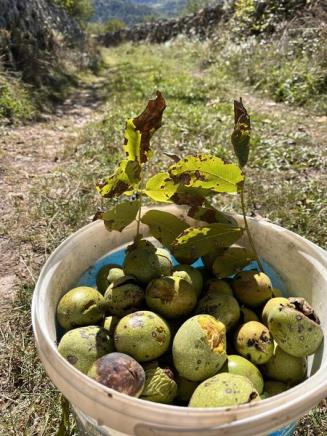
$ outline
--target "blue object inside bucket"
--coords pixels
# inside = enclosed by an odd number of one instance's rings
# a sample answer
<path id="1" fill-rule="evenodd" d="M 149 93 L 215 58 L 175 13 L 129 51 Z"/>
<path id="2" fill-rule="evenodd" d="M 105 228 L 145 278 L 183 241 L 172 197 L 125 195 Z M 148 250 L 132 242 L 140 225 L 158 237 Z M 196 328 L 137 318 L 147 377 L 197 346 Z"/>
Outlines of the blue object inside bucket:
<path id="1" fill-rule="evenodd" d="M 291 423 L 286 426 L 276 431 L 269 434 L 268 436 L 292 436 L 295 431 L 296 427 L 296 423 Z"/>
<path id="2" fill-rule="evenodd" d="M 81 276 L 76 286 L 85 286 L 96 287 L 96 276 L 100 269 L 107 264 L 111 263 L 123 265 L 126 251 L 125 248 L 112 252 L 106 256 L 100 259 Z M 274 287 L 282 291 L 284 295 L 287 295 L 285 286 L 281 278 L 275 270 L 267 263 L 263 261 L 264 270 L 270 278 Z M 292 423 L 287 426 L 269 434 L 268 436 L 291 436 L 295 430 L 296 423 Z M 244 269 L 246 270 L 257 269 L 257 262 L 252 262 Z M 199 259 L 191 265 L 196 268 L 202 267 L 203 263 L 201 259 Z M 178 262 L 173 257 L 173 264 L 178 266 Z"/>
<path id="3" fill-rule="evenodd" d="M 80 278 L 76 286 L 87 286 L 96 287 L 96 278 L 97 274 L 102 267 L 110 263 L 118 264 L 119 265 L 123 265 L 124 260 L 126 251 L 125 248 L 112 252 L 106 256 L 100 259 L 83 274 Z M 263 261 L 264 270 L 270 278 L 274 287 L 277 288 L 283 292 L 283 294 L 286 294 L 285 286 L 281 278 L 273 268 L 267 263 Z M 257 269 L 258 267 L 257 262 L 253 261 L 244 269 L 246 270 Z M 204 266 L 202 261 L 200 258 L 192 264 L 193 267 L 198 268 Z M 174 257 L 173 262 L 174 266 L 179 264 Z"/>

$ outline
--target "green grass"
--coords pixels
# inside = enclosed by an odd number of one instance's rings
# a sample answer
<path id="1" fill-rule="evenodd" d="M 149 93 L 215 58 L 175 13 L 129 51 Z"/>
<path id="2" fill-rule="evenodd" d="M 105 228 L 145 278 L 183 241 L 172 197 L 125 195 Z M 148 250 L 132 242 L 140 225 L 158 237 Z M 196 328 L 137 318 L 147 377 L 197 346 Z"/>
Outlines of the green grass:
<path id="1" fill-rule="evenodd" d="M 104 116 L 98 121 L 92 122 L 78 132 L 78 140 L 68 144 L 59 156 L 59 165 L 46 177 L 35 177 L 30 182 L 28 204 L 12 200 L 16 212 L 12 223 L 3 227 L 4 235 L 16 244 L 31 247 L 21 255 L 28 261 L 31 276 L 37 277 L 41 265 L 52 250 L 72 232 L 89 222 L 98 207 L 110 207 L 110 202 L 99 198 L 95 191 L 95 183 L 99 178 L 110 174 L 122 155 L 123 130 L 126 119 L 139 113 L 156 89 L 160 89 L 168 102 L 163 125 L 153 139 L 154 157 L 148 169 L 149 174 L 157 172 L 171 161 L 162 154 L 163 149 L 181 155 L 200 152 L 210 152 L 229 160 L 234 160 L 230 144 L 230 134 L 233 127 L 233 100 L 247 91 L 247 84 L 228 74 L 214 62 L 207 62 L 217 56 L 210 43 L 182 40 L 159 46 L 126 44 L 115 49 L 103 51 L 105 63 L 99 96 L 107 99 Z M 299 122 L 298 113 L 292 109 L 288 111 L 269 110 L 259 98 L 248 105 L 245 97 L 245 103 L 251 115 L 253 134 L 252 147 L 248 171 L 248 211 L 253 210 L 323 246 L 326 242 L 324 215 L 327 206 L 325 170 L 326 162 L 322 147 L 322 137 L 313 136 L 324 132 L 306 112 Z M 54 435 L 60 421 L 60 396 L 47 377 L 39 362 L 34 348 L 29 315 L 33 281 L 25 278 L 12 308 L 6 314 L 0 328 L 5 347 L 2 353 L 2 366 L 4 374 L 2 427 L 4 435 Z M 322 431 L 327 432 L 326 421 L 322 409 L 316 409 L 307 417 L 317 435 Z M 237 198 L 223 195 L 217 198 L 217 204 L 224 210 L 240 210 Z"/>
<path id="2" fill-rule="evenodd" d="M 89 74 L 94 78 L 101 64 L 98 47 L 90 37 L 86 36 L 83 44 L 75 47 L 67 47 L 61 42 L 59 33 L 56 49 L 52 52 L 33 50 L 27 41 L 16 42 L 23 57 L 20 61 L 19 70 L 10 69 L 0 60 L 0 125 L 13 124 L 38 120 L 43 113 L 50 114 L 54 112 L 58 104 L 62 104 L 80 86 L 86 83 L 85 79 Z"/>
<path id="3" fill-rule="evenodd" d="M 49 380 L 41 366 L 35 348 L 30 317 L 31 301 L 33 286 L 23 285 L 19 291 L 15 301 L 15 305 L 3 320 L 0 328 L 2 348 L 1 353 L 2 384 L 1 395 L 2 409 L 0 421 L 0 435 L 43 435 L 54 434 L 54 430 L 59 424 L 61 412 L 58 393 Z"/>
<path id="4" fill-rule="evenodd" d="M 11 71 L 0 72 L 0 125 L 24 123 L 37 120 L 42 113 L 53 113 L 57 105 L 64 102 L 65 99 L 75 91 L 78 83 L 78 76 L 74 72 L 70 75 L 60 71 L 53 72 L 50 83 L 40 85 L 30 84 L 22 80 L 19 73 Z"/>
<path id="5" fill-rule="evenodd" d="M 23 121 L 32 119 L 35 116 L 36 108 L 32 98 L 31 90 L 20 80 L 19 76 L 2 72 L 0 70 L 0 123 L 3 121 Z"/>

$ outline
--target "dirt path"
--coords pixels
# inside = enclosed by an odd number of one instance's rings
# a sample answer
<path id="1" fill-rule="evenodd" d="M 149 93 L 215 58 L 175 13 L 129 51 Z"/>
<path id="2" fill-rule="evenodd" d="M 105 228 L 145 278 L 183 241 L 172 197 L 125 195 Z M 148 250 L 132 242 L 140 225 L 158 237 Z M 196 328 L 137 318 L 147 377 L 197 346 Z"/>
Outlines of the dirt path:
<path id="1" fill-rule="evenodd" d="M 28 254 L 32 248 L 29 242 L 16 237 L 19 230 L 19 218 L 17 210 L 28 210 L 31 193 L 31 187 L 35 178 L 46 177 L 60 165 L 60 156 L 67 145 L 73 143 L 78 138 L 80 130 L 93 119 L 101 116 L 103 103 L 97 95 L 97 88 L 102 85 L 98 82 L 91 86 L 82 88 L 68 99 L 53 115 L 43 116 L 41 122 L 9 128 L 0 128 L 0 203 L 1 215 L 0 238 L 0 298 L 6 297 L 10 301 L 22 281 L 30 280 L 31 276 L 34 282 L 33 269 L 29 263 L 28 259 L 33 259 L 33 263 L 41 264 L 43 257 L 37 254 L 35 256 Z M 6 308 L 2 304 L 2 309 Z"/>

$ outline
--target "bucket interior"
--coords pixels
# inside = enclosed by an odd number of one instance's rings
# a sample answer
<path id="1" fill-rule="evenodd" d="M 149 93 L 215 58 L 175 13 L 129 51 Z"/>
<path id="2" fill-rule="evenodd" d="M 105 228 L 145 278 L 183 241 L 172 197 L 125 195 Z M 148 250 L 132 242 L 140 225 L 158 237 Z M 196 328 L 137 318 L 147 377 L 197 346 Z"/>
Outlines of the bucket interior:
<path id="1" fill-rule="evenodd" d="M 129 429 L 134 427 L 138 420 L 150 420 L 159 425 L 176 425 L 190 427 L 226 424 L 237 426 L 244 419 L 244 426 L 236 427 L 239 435 L 251 435 L 249 420 L 255 421 L 258 430 L 257 434 L 264 434 L 263 429 L 270 430 L 275 429 L 295 419 L 315 404 L 322 396 L 322 388 L 326 394 L 327 351 L 323 344 L 314 356 L 309 357 L 308 376 L 312 378 L 278 396 L 258 402 L 252 409 L 241 406 L 232 411 L 216 409 L 193 409 L 155 404 L 144 405 L 149 402 L 128 397 L 125 401 L 120 393 L 106 408 L 105 402 L 109 400 L 108 388 L 103 389 L 74 368 L 70 369 L 68 362 L 64 362 L 56 349 L 58 334 L 55 316 L 58 302 L 64 293 L 79 284 L 93 285 L 97 271 L 106 263 L 122 263 L 125 248 L 133 239 L 135 232 L 135 226 L 131 225 L 121 233 L 117 232 L 108 233 L 101 222 L 95 222 L 83 228 L 70 237 L 52 254 L 41 273 L 35 292 L 33 303 L 33 325 L 41 358 L 50 376 L 71 402 L 98 422 L 102 420 L 105 411 L 109 412 L 111 405 L 116 411 L 102 421 L 123 433 L 132 434 Z M 260 256 L 264 261 L 265 270 L 271 278 L 274 286 L 283 291 L 285 295 L 303 296 L 313 306 L 321 321 L 322 327 L 326 336 L 327 314 L 327 270 L 325 253 L 318 247 L 290 232 L 269 223 L 261 223 L 251 220 L 250 224 Z M 121 418 L 128 409 L 126 404 L 131 405 L 129 411 L 131 420 Z M 168 211 L 182 215 L 183 211 L 172 206 Z M 148 233 L 147 226 L 141 226 L 141 233 L 146 237 Z M 239 244 L 247 247 L 247 241 L 244 236 Z M 262 414 L 262 425 L 259 427 L 259 413 Z M 86 385 L 85 390 L 80 384 L 83 379 Z M 76 396 L 82 387 L 81 399 Z M 63 374 L 60 365 L 69 375 Z M 100 401 L 103 396 L 103 409 Z M 311 390 L 317 393 L 311 396 Z"/>

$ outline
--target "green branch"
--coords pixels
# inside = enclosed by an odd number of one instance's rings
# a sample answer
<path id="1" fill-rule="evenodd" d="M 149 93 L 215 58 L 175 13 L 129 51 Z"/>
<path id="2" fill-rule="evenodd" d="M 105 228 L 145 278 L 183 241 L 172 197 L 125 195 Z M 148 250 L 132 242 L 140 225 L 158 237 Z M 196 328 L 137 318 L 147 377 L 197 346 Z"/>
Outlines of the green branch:
<path id="1" fill-rule="evenodd" d="M 240 195 L 242 211 L 245 228 L 246 231 L 248 236 L 249 242 L 254 253 L 260 270 L 262 271 L 260 272 L 264 272 L 264 269 L 257 252 L 248 224 L 244 199 L 244 182 L 240 191 Z"/>

